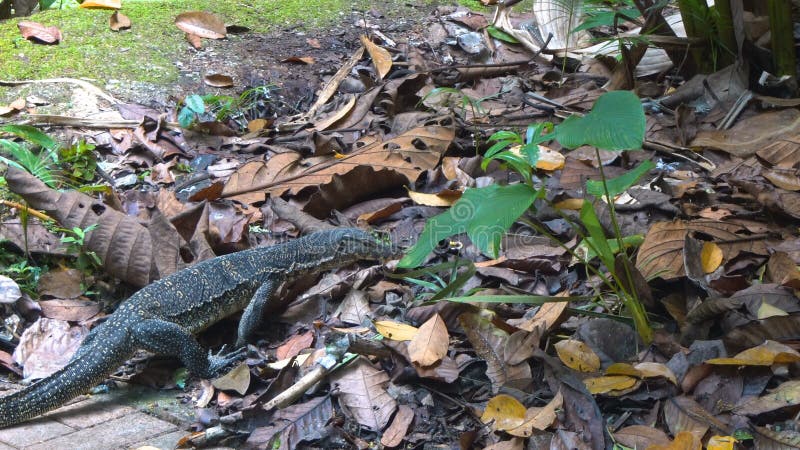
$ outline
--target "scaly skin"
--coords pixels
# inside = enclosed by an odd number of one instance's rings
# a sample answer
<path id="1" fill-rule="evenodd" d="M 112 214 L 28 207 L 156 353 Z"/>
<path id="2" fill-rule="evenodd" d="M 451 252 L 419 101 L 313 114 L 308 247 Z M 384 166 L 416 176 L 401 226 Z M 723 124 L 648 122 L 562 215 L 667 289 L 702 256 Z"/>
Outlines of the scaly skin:
<path id="1" fill-rule="evenodd" d="M 120 305 L 107 321 L 92 330 L 68 365 L 46 378 L 18 392 L 0 398 L 0 428 L 30 419 L 60 406 L 104 380 L 138 349 L 179 357 L 189 371 L 203 378 L 213 378 L 223 373 L 239 360 L 247 340 L 258 327 L 264 312 L 272 306 L 274 293 L 282 282 L 362 260 L 384 260 L 397 254 L 394 247 L 359 229 L 345 228 L 319 232 L 277 246 L 256 248 L 208 260 L 170 275 L 143 288 Z M 237 350 L 223 355 L 207 355 L 192 336 L 225 317 L 243 310 L 243 314 L 238 331 Z"/>

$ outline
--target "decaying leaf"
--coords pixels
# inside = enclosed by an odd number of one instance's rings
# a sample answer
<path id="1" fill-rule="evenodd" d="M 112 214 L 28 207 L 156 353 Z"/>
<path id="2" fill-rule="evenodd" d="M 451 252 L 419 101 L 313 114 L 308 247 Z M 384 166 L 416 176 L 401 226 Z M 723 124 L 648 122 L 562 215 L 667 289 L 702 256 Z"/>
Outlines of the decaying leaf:
<path id="1" fill-rule="evenodd" d="M 120 31 L 126 29 L 130 29 L 132 25 L 130 18 L 116 10 L 110 17 L 109 22 L 109 26 L 112 31 Z"/>
<path id="2" fill-rule="evenodd" d="M 538 408 L 533 407 L 527 409 L 525 415 L 523 423 L 514 428 L 506 430 L 509 434 L 520 437 L 531 437 L 536 431 L 540 432 L 545 430 L 555 422 L 557 418 L 557 411 L 563 406 L 563 398 L 560 389 L 546 406 Z"/>
<path id="3" fill-rule="evenodd" d="M 414 413 L 412 409 L 405 405 L 399 405 L 398 410 L 392 422 L 384 432 L 381 438 L 381 444 L 386 447 L 398 447 L 400 444 L 406 436 L 407 431 L 414 417 Z"/>
<path id="4" fill-rule="evenodd" d="M 249 368 L 246 363 L 241 363 L 231 371 L 212 381 L 213 386 L 221 390 L 231 390 L 243 395 L 245 394 L 250 384 L 250 373 Z"/>
<path id="5" fill-rule="evenodd" d="M 375 369 L 365 358 L 360 357 L 343 369 L 335 373 L 333 377 L 341 406 L 347 410 L 360 424 L 373 430 L 382 430 L 386 425 L 397 407 L 396 400 L 389 396 L 384 387 L 389 380 L 388 375 L 383 371 Z"/>
<path id="6" fill-rule="evenodd" d="M 731 358 L 714 358 L 706 361 L 707 364 L 718 365 L 757 366 L 769 366 L 773 364 L 786 364 L 800 362 L 800 354 L 792 348 L 777 342 L 768 340 L 756 347 L 741 352 Z"/>
<path id="7" fill-rule="evenodd" d="M 214 87 L 225 88 L 234 87 L 233 78 L 227 75 L 221 74 L 207 74 L 203 79 L 204 83 L 208 85 Z"/>

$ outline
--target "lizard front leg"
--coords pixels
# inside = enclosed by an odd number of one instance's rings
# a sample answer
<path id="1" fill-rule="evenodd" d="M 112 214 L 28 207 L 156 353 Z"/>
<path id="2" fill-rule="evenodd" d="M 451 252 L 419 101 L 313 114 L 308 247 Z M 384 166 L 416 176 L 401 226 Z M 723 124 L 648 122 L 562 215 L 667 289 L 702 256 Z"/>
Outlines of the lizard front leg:
<path id="1" fill-rule="evenodd" d="M 244 311 L 239 325 L 236 346 L 238 348 L 244 347 L 249 339 L 258 328 L 261 323 L 265 309 L 269 304 L 270 300 L 275 293 L 279 284 L 277 280 L 271 279 L 267 279 L 257 290 Z"/>
<path id="2" fill-rule="evenodd" d="M 190 333 L 180 326 L 174 323 L 157 319 L 149 319 L 136 324 L 132 331 L 132 337 L 137 348 L 141 348 L 159 354 L 178 357 L 189 371 L 202 378 L 209 379 L 215 378 L 223 374 L 233 366 L 240 358 L 242 351 L 236 351 L 222 355 L 206 355 L 204 350 Z"/>

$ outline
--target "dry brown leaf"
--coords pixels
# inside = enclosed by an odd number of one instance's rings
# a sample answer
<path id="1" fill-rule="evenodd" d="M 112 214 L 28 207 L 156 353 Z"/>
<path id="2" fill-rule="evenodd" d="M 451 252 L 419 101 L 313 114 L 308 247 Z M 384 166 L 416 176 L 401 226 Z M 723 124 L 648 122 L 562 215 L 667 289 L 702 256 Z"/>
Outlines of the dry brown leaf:
<path id="1" fill-rule="evenodd" d="M 300 64 L 311 65 L 315 63 L 315 59 L 310 56 L 292 56 L 281 60 L 281 62 L 294 63 Z"/>
<path id="2" fill-rule="evenodd" d="M 85 241 L 85 248 L 90 251 L 94 251 L 103 263 L 103 269 L 109 273 L 136 286 L 143 286 L 152 281 L 185 266 L 179 248 L 181 238 L 175 229 L 160 215 L 153 220 L 161 220 L 163 227 L 155 227 L 153 222 L 148 228 L 141 225 L 135 217 L 128 216 L 86 195 L 76 191 L 59 192 L 49 188 L 36 178 L 24 171 L 9 168 L 5 176 L 9 189 L 23 197 L 34 208 L 45 211 L 65 228 L 78 227 L 84 228 L 97 223 L 97 228 L 87 234 Z"/>
<path id="3" fill-rule="evenodd" d="M 42 311 L 42 316 L 52 319 L 73 322 L 80 322 L 88 320 L 98 314 L 102 310 L 98 302 L 84 300 L 62 299 L 57 299 L 53 300 L 44 300 L 38 301 Z"/>
<path id="4" fill-rule="evenodd" d="M 386 392 L 384 385 L 389 382 L 389 376 L 384 372 L 376 369 L 363 357 L 359 357 L 345 368 L 334 373 L 332 377 L 337 390 L 341 406 L 352 414 L 358 423 L 373 430 L 377 431 L 384 428 L 397 407 L 397 402 Z"/>
<path id="5" fill-rule="evenodd" d="M 52 270 L 41 275 L 37 288 L 40 295 L 45 295 L 57 298 L 63 299 L 78 298 L 83 292 L 81 285 L 83 281 L 83 276 L 80 270 L 76 269 L 65 269 L 61 270 Z"/>
<path id="6" fill-rule="evenodd" d="M 212 381 L 213 386 L 220 390 L 224 390 L 235 391 L 241 395 L 245 394 L 250 384 L 251 377 L 249 368 L 246 363 L 243 362 L 226 374 Z"/>
<path id="7" fill-rule="evenodd" d="M 109 22 L 109 26 L 112 31 L 120 31 L 126 29 L 130 29 L 132 25 L 130 18 L 116 10 L 110 17 Z"/>
<path id="8" fill-rule="evenodd" d="M 751 400 L 741 405 L 737 406 L 734 410 L 735 414 L 746 416 L 753 416 L 783 408 L 793 406 L 800 404 L 800 380 L 791 380 L 782 383 L 769 393 L 760 397 Z"/>
<path id="9" fill-rule="evenodd" d="M 601 365 L 599 357 L 589 346 L 582 342 L 577 340 L 568 339 L 557 342 L 554 346 L 557 352 L 559 359 L 566 365 L 574 370 L 582 372 L 593 372 L 599 370 Z"/>
<path id="10" fill-rule="evenodd" d="M 221 74 L 209 74 L 204 77 L 204 83 L 208 85 L 213 87 L 226 88 L 233 87 L 234 83 L 233 78 L 227 75 Z"/>
<path id="11" fill-rule="evenodd" d="M 675 436 L 675 439 L 667 444 L 652 444 L 647 447 L 646 450 L 702 450 L 702 440 L 692 433 L 686 431 L 682 431 Z"/>
<path id="12" fill-rule="evenodd" d="M 721 248 L 726 261 L 736 257 L 740 252 L 745 251 L 759 255 L 766 255 L 767 251 L 762 239 L 743 239 L 750 236 L 745 227 L 732 223 L 709 220 L 684 221 L 676 220 L 671 222 L 658 222 L 652 225 L 646 236 L 637 256 L 637 266 L 645 278 L 658 276 L 664 279 L 669 280 L 685 276 L 683 256 L 683 250 L 686 234 L 692 231 L 703 233 L 712 237 L 717 245 Z"/>
<path id="13" fill-rule="evenodd" d="M 399 405 L 398 410 L 392 422 L 389 426 L 383 433 L 381 437 L 381 444 L 386 447 L 398 447 L 405 437 L 409 427 L 414 417 L 414 413 L 412 409 L 405 405 Z"/>
<path id="14" fill-rule="evenodd" d="M 525 414 L 525 418 L 523 423 L 517 427 L 506 430 L 509 434 L 520 437 L 529 437 L 534 434 L 534 430 L 543 431 L 552 425 L 557 420 L 557 410 L 561 409 L 563 404 L 563 398 L 560 389 L 549 403 L 543 407 L 539 408 L 528 408 Z"/>
<path id="15" fill-rule="evenodd" d="M 197 35 L 191 33 L 187 33 L 186 32 L 185 37 L 187 41 L 194 49 L 198 50 L 202 49 L 203 43 L 203 38 Z"/>
<path id="16" fill-rule="evenodd" d="M 350 113 L 356 103 L 357 97 L 354 95 L 349 95 L 342 105 L 331 113 L 324 115 L 318 115 L 314 122 L 314 128 L 319 131 L 323 131 L 335 124 Z"/>
<path id="17" fill-rule="evenodd" d="M 221 39 L 226 37 L 227 33 L 224 23 L 217 15 L 203 11 L 190 11 L 178 15 L 175 20 L 175 25 L 182 31 L 186 33 L 195 35 L 203 38 L 216 39 Z"/>
<path id="18" fill-rule="evenodd" d="M 58 44 L 62 39 L 62 34 L 59 28 L 54 26 L 46 26 L 36 22 L 28 21 L 20 21 L 17 25 L 23 37 L 34 42 L 48 44 Z"/>
<path id="19" fill-rule="evenodd" d="M 488 318 L 476 313 L 462 313 L 458 319 L 460 324 L 477 354 L 487 362 L 486 374 L 492 383 L 492 391 L 496 393 L 506 383 L 515 380 L 531 378 L 530 365 L 525 361 L 519 364 L 510 364 L 505 353 L 510 337 L 507 332 L 497 327 Z"/>
<path id="20" fill-rule="evenodd" d="M 83 326 L 71 326 L 65 321 L 41 318 L 23 332 L 19 343 L 12 354 L 14 362 L 24 367 L 23 375 L 27 379 L 34 379 L 43 378 L 62 368 L 70 359 L 88 333 L 88 329 Z"/>
<path id="21" fill-rule="evenodd" d="M 435 166 L 454 138 L 454 128 L 447 126 L 427 126 L 413 129 L 385 142 L 377 142 L 363 147 L 339 159 L 333 158 L 328 159 L 312 158 L 300 162 L 300 156 L 293 152 L 281 153 L 271 158 L 266 164 L 257 162 L 247 164 L 249 172 L 235 181 L 233 175 L 222 195 L 239 199 L 240 193 L 266 190 L 272 195 L 282 195 L 288 192 L 294 196 L 306 187 L 318 187 L 332 182 L 335 175 L 344 175 L 361 167 L 370 168 L 375 171 L 390 170 L 402 175 L 409 182 L 415 182 L 420 173 Z M 258 193 L 263 201 L 263 193 Z M 258 163 L 264 167 L 258 168 Z"/>
<path id="22" fill-rule="evenodd" d="M 742 120 L 729 130 L 707 130 L 699 131 L 690 145 L 694 147 L 707 147 L 721 150 L 742 158 L 750 157 L 760 150 L 779 140 L 797 135 L 800 130 L 800 111 L 794 108 L 789 108 L 778 111 L 769 111 Z"/>
<path id="23" fill-rule="evenodd" d="M 309 348 L 313 342 L 314 338 L 314 332 L 310 330 L 302 334 L 295 334 L 286 342 L 277 348 L 276 353 L 276 358 L 279 360 L 290 358 L 299 354 L 303 350 Z"/>
<path id="24" fill-rule="evenodd" d="M 365 35 L 360 36 L 360 40 L 367 50 L 371 57 L 375 66 L 378 76 L 378 78 L 382 80 L 389 72 L 392 66 L 392 61 L 390 53 L 386 50 L 370 41 Z"/>
<path id="25" fill-rule="evenodd" d="M 621 444 L 629 448 L 647 448 L 651 445 L 667 445 L 671 442 L 665 432 L 654 427 L 642 425 L 633 425 L 621 429 L 613 434 L 615 439 Z"/>
<path id="26" fill-rule="evenodd" d="M 710 423 L 721 429 L 727 428 L 726 425 L 715 418 L 698 403 L 690 397 L 684 396 L 678 396 L 667 400 L 664 405 L 664 419 L 667 424 L 670 433 L 677 436 L 681 432 L 690 432 L 699 440 L 703 437 L 709 428 Z"/>
<path id="27" fill-rule="evenodd" d="M 439 315 L 435 314 L 422 325 L 416 334 L 411 340 L 408 348 L 409 356 L 412 362 L 423 367 L 428 367 L 440 361 L 447 353 L 449 345 L 449 335 L 445 323 Z"/>

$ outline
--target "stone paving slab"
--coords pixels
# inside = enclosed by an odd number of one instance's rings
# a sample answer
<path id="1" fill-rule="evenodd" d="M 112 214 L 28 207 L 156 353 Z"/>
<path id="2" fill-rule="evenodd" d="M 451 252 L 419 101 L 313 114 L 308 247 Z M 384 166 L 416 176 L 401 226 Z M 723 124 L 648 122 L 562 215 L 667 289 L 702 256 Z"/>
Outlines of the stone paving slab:
<path id="1" fill-rule="evenodd" d="M 159 391 L 138 386 L 130 389 L 125 388 L 102 394 L 85 397 L 34 420 L 0 430 L 0 450 L 71 450 L 75 449 L 98 450 L 137 448 L 147 445 L 164 450 L 174 448 L 178 441 L 189 433 L 175 423 L 189 424 L 194 414 L 192 404 L 183 405 L 184 412 L 178 411 L 181 405 L 175 399 L 175 391 Z M 157 412 L 167 420 L 155 417 L 145 412 Z M 225 450 L 221 446 L 216 450 Z"/>

